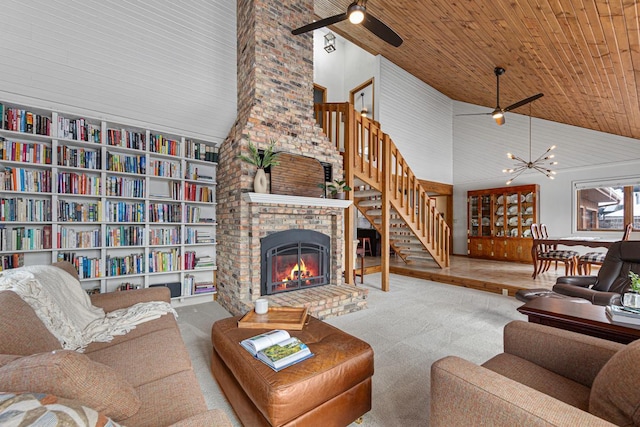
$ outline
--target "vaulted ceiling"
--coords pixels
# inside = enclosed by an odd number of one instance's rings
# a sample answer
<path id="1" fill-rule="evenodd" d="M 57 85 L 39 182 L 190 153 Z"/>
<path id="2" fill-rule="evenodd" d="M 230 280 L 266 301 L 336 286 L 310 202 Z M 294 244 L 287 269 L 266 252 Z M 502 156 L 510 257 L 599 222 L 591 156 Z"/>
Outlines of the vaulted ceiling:
<path id="1" fill-rule="evenodd" d="M 452 99 L 488 107 L 488 113 L 496 106 L 496 78 L 493 71 L 497 65 L 507 70 L 500 80 L 500 103 L 503 108 L 524 98 L 542 92 L 545 96 L 537 101 L 533 113 L 535 117 L 623 136 L 640 139 L 640 1 L 634 0 L 369 0 L 366 5 L 367 11 L 392 28 L 405 40 L 398 49 L 382 41 L 361 26 L 344 21 L 331 27 L 335 32 L 373 54 L 380 54 Z M 316 18 L 324 18 L 345 12 L 352 0 L 314 0 Z M 528 109 L 514 111 L 527 115 Z"/>

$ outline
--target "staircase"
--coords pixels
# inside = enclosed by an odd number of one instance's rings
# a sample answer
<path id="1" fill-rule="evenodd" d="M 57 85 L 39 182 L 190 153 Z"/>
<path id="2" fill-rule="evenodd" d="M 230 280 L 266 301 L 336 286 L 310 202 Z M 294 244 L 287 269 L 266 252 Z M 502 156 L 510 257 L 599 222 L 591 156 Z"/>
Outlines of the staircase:
<path id="1" fill-rule="evenodd" d="M 414 230 L 402 217 L 393 205 L 391 205 L 387 231 L 388 229 L 390 248 L 406 262 L 413 261 L 426 261 L 433 260 L 437 262 L 439 266 L 443 267 L 446 262 L 443 257 L 433 258 L 427 247 L 416 234 Z M 355 205 L 358 209 L 375 228 L 378 232 L 382 233 L 383 228 L 382 219 L 382 195 L 380 190 L 370 188 L 360 179 L 356 178 L 353 197 Z M 440 259 L 442 263 L 438 262 Z"/>
<path id="2" fill-rule="evenodd" d="M 443 217 L 437 210 L 434 202 L 426 193 L 389 136 L 382 132 L 378 123 L 356 113 L 351 104 L 347 103 L 315 104 L 316 119 L 325 133 L 344 157 L 344 171 L 345 181 L 354 190 L 348 193 L 356 207 L 382 236 L 382 247 L 388 247 L 406 262 L 434 260 L 440 268 L 449 267 L 450 230 Z M 354 218 L 346 218 L 345 237 L 350 238 L 353 234 L 351 227 Z M 382 250 L 383 273 L 388 262 L 388 251 Z M 347 261 L 351 256 L 350 245 L 346 245 Z M 351 267 L 348 260 L 346 268 Z"/>

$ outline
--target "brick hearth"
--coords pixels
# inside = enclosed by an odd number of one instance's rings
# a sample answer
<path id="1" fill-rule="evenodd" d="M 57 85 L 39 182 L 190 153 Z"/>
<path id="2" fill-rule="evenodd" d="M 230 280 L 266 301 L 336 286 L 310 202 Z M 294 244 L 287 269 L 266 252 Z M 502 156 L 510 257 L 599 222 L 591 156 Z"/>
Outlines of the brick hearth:
<path id="1" fill-rule="evenodd" d="M 284 204 L 276 202 L 255 204 L 245 196 L 253 190 L 254 167 L 237 159 L 239 154 L 247 154 L 248 138 L 260 149 L 266 148 L 272 139 L 276 141 L 276 151 L 311 157 L 332 167 L 334 177 L 342 177 L 342 157 L 316 124 L 313 115 L 313 38 L 311 33 L 293 37 L 291 30 L 313 19 L 313 0 L 302 0 L 273 2 L 266 0 L 237 0 L 238 50 L 238 119 L 220 149 L 217 194 L 217 226 L 218 301 L 232 314 L 242 314 L 253 308 L 253 302 L 260 297 L 260 239 L 270 233 L 295 228 L 315 230 L 329 235 L 331 239 L 331 285 L 275 295 L 267 298 L 275 305 L 308 306 L 313 315 L 325 318 L 366 308 L 367 290 L 344 284 L 342 273 L 344 245 L 344 208 Z"/>
<path id="2" fill-rule="evenodd" d="M 366 308 L 368 291 L 367 289 L 359 288 L 349 285 L 327 285 L 293 292 L 289 292 L 263 297 L 269 300 L 270 306 L 280 306 L 307 307 L 309 314 L 321 320 L 342 315 L 361 310 Z"/>

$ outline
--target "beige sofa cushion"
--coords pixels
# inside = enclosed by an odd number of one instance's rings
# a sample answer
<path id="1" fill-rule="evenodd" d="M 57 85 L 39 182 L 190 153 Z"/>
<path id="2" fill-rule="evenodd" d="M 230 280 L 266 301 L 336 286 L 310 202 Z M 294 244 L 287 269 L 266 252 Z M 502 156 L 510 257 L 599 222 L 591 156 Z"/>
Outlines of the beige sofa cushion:
<path id="1" fill-rule="evenodd" d="M 69 350 L 59 350 L 20 358 L 8 363 L 0 368 L 0 390 L 14 392 L 34 392 L 51 394 L 69 399 L 74 399 L 106 416 L 118 420 L 130 417 L 136 413 L 140 407 L 141 401 L 132 386 L 119 374 L 113 369 L 103 364 L 91 360 L 85 355 Z"/>
<path id="2" fill-rule="evenodd" d="M 597 416 L 618 425 L 640 425 L 640 388 L 638 384 L 640 377 L 640 340 L 628 345 L 613 356 L 600 371 L 594 381 L 591 391 L 589 406 L 589 412 Z"/>
<path id="3" fill-rule="evenodd" d="M 10 291 L 0 291 L 0 354 L 27 355 L 61 349 L 62 347 L 57 338 L 48 330 L 44 324 L 38 317 L 33 309 L 14 292 Z"/>

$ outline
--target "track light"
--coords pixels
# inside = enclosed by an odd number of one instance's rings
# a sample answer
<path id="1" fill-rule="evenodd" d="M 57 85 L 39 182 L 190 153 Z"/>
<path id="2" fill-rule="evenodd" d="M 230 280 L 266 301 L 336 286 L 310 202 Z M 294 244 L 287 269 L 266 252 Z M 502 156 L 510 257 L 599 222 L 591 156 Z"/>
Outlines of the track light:
<path id="1" fill-rule="evenodd" d="M 349 20 L 352 24 L 360 24 L 364 19 L 365 7 L 364 7 L 355 3 L 350 5 L 347 12 Z"/>

